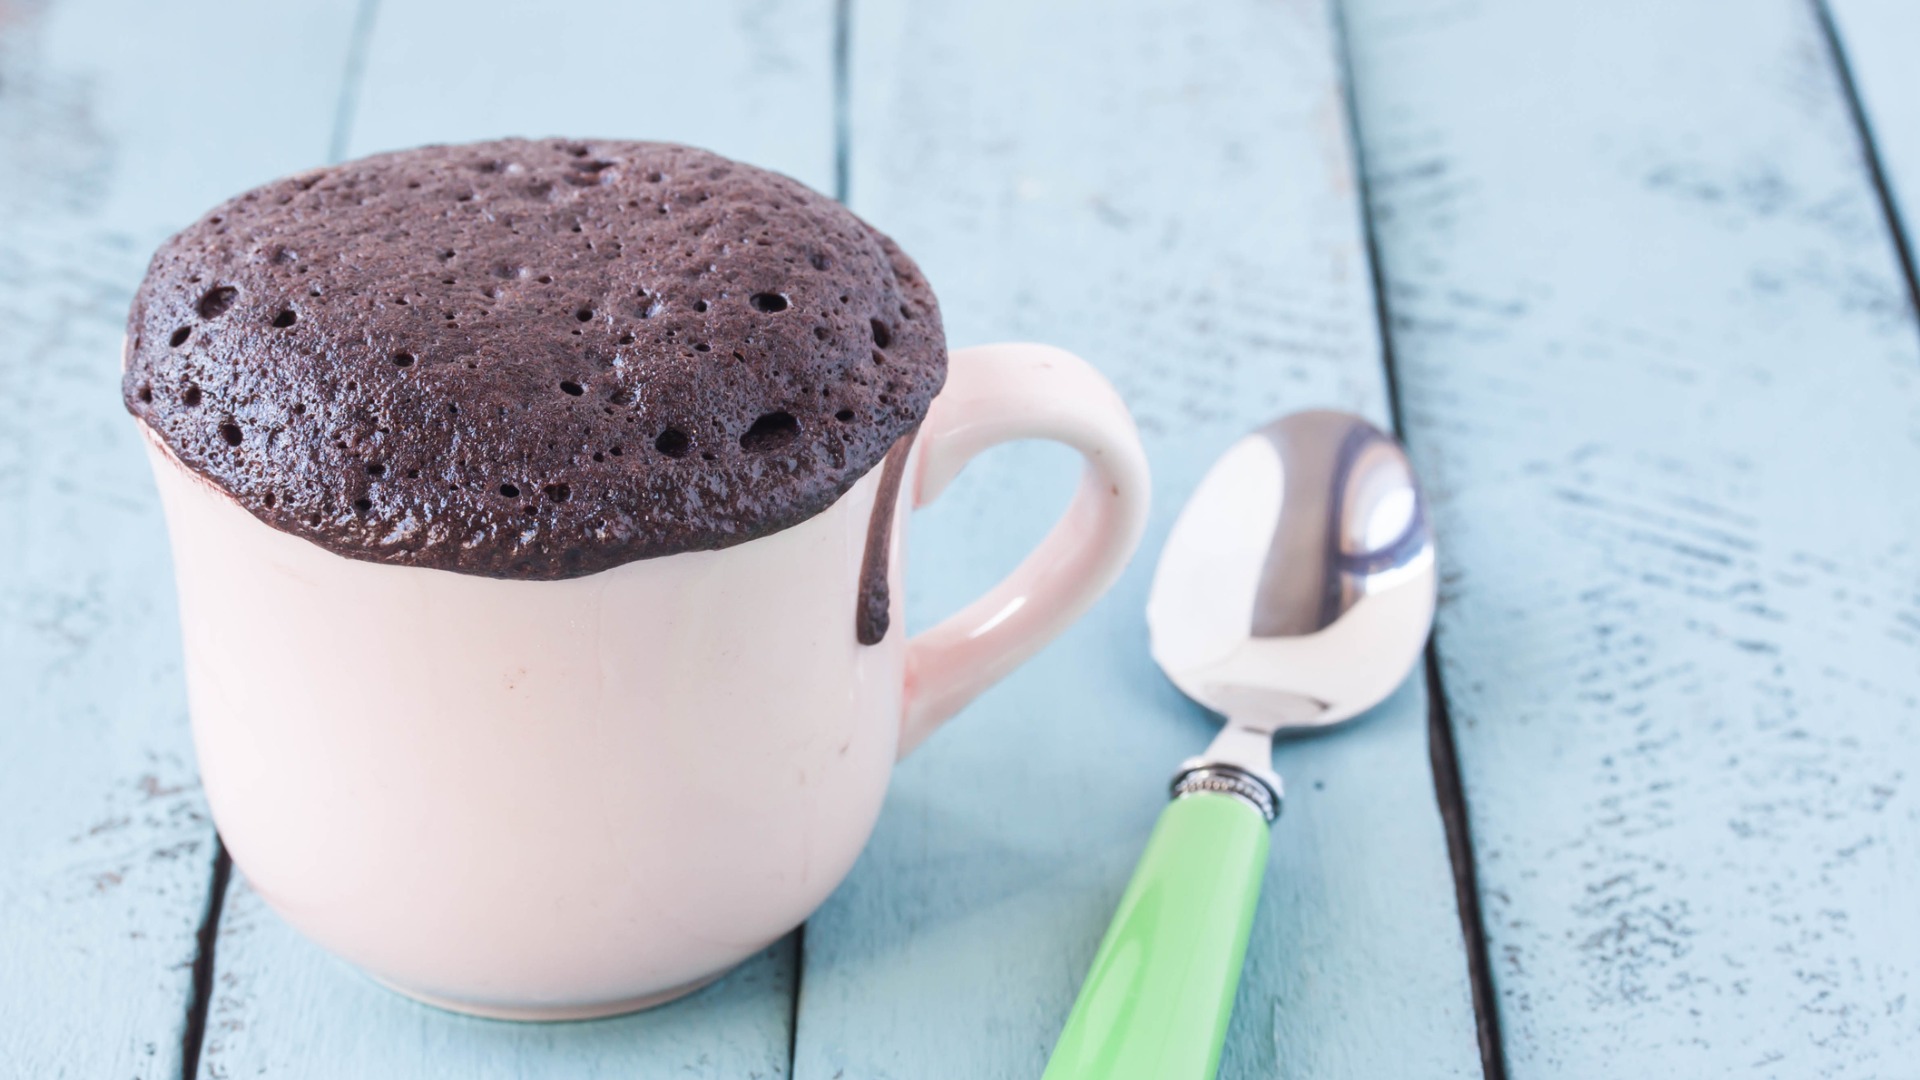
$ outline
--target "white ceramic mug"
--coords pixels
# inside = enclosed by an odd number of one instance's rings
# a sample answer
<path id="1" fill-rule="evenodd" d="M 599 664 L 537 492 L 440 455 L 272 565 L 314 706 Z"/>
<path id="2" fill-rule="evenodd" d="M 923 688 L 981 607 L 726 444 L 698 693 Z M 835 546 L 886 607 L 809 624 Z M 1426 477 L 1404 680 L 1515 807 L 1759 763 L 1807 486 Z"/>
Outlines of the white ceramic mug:
<path id="1" fill-rule="evenodd" d="M 1147 466 L 1131 419 L 1110 385 L 1081 359 L 1042 345 L 998 345 L 960 351 L 912 446 L 888 543 L 892 630 L 875 646 L 855 641 L 855 597 L 882 468 L 875 467 L 827 510 L 791 528 L 733 547 L 647 559 L 568 581 L 513 581 L 351 560 L 263 524 L 148 439 L 172 537 L 194 734 L 206 794 L 227 847 L 257 893 L 301 932 L 395 988 L 434 1005 L 500 1018 L 553 1019 L 608 1015 L 661 1003 L 705 984 L 801 923 L 843 879 L 872 831 L 894 762 L 980 691 L 1026 659 L 1109 587 L 1140 538 L 1148 500 Z M 1027 437 L 1062 441 L 1085 455 L 1084 479 L 1062 521 L 1005 582 L 953 617 L 908 641 L 901 616 L 906 510 L 934 498 L 974 455 L 994 444 Z"/>

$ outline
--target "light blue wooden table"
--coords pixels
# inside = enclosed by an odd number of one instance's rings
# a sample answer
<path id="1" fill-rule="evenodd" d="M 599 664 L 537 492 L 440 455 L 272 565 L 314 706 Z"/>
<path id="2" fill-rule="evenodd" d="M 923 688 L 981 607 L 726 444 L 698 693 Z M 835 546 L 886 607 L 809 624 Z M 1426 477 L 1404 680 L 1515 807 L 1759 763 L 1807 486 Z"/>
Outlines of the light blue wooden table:
<path id="1" fill-rule="evenodd" d="M 1434 498 L 1445 580 L 1430 669 L 1340 736 L 1280 748 L 1290 790 L 1222 1072 L 1223 1077 L 1917 1077 L 1920 1071 L 1920 361 L 1912 227 L 1920 217 L 1920 8 L 1907 0 L 1345 0 L 576 2 L 7 0 L 0 27 L 0 1077 L 561 1077 L 1034 1078 L 1178 762 L 1211 728 L 1149 665 L 1141 612 L 1152 553 L 1205 464 L 1244 429 L 1281 410 L 1335 404 L 1400 426 Z M 552 132 L 700 143 L 832 190 L 916 253 L 941 295 L 955 344 L 1024 337 L 1064 345 L 1101 365 L 1135 410 L 1154 462 L 1158 503 L 1143 557 L 1086 621 L 976 705 L 901 770 L 873 843 L 850 879 L 806 928 L 694 998 L 630 1019 L 532 1028 L 453 1017 L 389 995 L 294 936 L 229 871 L 198 792 L 185 719 L 165 536 L 116 382 L 123 312 L 153 246 L 224 195 L 311 164 L 424 142 Z M 922 626 L 1005 571 L 1065 501 L 1073 471 L 1064 456 L 1020 446 L 984 458 L 916 529 L 912 614 Z"/>

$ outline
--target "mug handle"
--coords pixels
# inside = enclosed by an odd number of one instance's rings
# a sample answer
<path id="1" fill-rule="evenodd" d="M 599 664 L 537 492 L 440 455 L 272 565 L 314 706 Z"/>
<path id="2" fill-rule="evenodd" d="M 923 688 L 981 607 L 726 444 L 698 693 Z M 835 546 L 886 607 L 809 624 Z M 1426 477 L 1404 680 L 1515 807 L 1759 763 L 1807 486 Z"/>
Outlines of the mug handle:
<path id="1" fill-rule="evenodd" d="M 975 696 L 1019 666 L 1083 613 L 1116 580 L 1144 531 L 1150 493 L 1148 466 L 1133 420 L 1112 385 L 1084 360 L 1062 350 L 1038 344 L 995 344 L 959 350 L 951 354 L 946 385 L 932 404 L 919 432 L 920 451 L 912 488 L 914 508 L 931 503 L 978 453 L 1003 442 L 1034 438 L 1061 442 L 1080 452 L 1085 462 L 1081 483 L 1066 512 L 1041 543 L 998 585 L 957 613 L 908 641 L 905 704 L 899 750 L 902 759 Z"/>

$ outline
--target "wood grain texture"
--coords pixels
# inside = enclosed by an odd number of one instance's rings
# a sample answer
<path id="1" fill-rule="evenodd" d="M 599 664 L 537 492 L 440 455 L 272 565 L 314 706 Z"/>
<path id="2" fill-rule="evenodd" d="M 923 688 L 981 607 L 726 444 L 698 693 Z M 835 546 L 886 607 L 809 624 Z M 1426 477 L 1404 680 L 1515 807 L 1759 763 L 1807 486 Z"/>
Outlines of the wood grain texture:
<path id="1" fill-rule="evenodd" d="M 0 687 L 0 1076 L 177 1077 L 196 946 L 215 847 L 189 748 L 166 539 L 135 426 L 120 405 L 119 354 L 127 307 L 155 244 L 230 192 L 309 163 L 323 150 L 352 10 L 339 3 L 299 2 L 256 7 L 186 1 L 165 7 L 103 0 L 0 4 Z M 301 41 L 297 52 L 258 49 L 259 41 Z"/>
<path id="2" fill-rule="evenodd" d="M 919 258 L 939 294 L 952 343 L 1039 339 L 1082 353 L 1114 379 L 1137 416 L 1153 461 L 1158 502 L 1141 557 L 1105 601 L 1055 645 L 960 716 L 901 768 L 874 840 L 849 880 L 806 929 L 795 1073 L 801 1079 L 1037 1076 L 1181 760 L 1206 744 L 1214 724 L 1167 685 L 1148 659 L 1142 611 L 1153 559 L 1179 504 L 1213 457 L 1247 429 L 1285 409 L 1332 404 L 1385 418 L 1379 344 L 1325 7 L 1320 3 L 1000 3 L 855 4 L 852 32 L 851 204 Z M 1479 1076 L 1465 960 L 1427 756 L 1425 701 L 1417 681 L 1343 734 L 1284 746 L 1276 763 L 1291 785 L 1221 1076 Z M 1075 474 L 1070 454 L 1019 446 L 981 458 L 937 506 L 916 517 L 909 606 L 914 627 L 978 594 L 1030 547 L 1066 500 Z"/>
<path id="3" fill-rule="evenodd" d="M 682 141 L 709 147 L 830 190 L 833 158 L 832 87 L 833 12 L 830 0 L 781 0 L 705 5 L 576 5 L 561 9 L 501 2 L 452 8 L 435 0 L 381 0 L 372 17 L 342 145 L 347 157 L 424 143 L 557 134 Z M 236 879 L 221 925 L 215 993 L 201 1071 L 202 1077 L 506 1077 L 682 1076 L 727 1079 L 787 1075 L 796 964 L 794 942 L 782 942 L 716 986 L 684 1002 L 636 1017 L 577 1024 L 531 1026 L 479 1021 L 419 1006 L 373 985 L 286 928 Z"/>
<path id="4" fill-rule="evenodd" d="M 1920 47 L 1920 5 L 1908 0 L 1825 0 L 1843 49 L 1899 220 L 1905 228 L 1908 251 L 1920 250 L 1920 67 L 1913 62 Z"/>
<path id="5" fill-rule="evenodd" d="M 1444 578 L 1438 650 L 1464 773 L 1511 1077 L 1902 1077 L 1920 1060 L 1920 932 L 1911 914 L 1920 847 L 1920 499 L 1920 337 L 1836 72 L 1812 9 L 1797 1 L 1629 0 L 1595 7 L 1508 0 L 1354 0 L 1348 5 L 1361 131 L 1408 434 L 1435 496 Z"/>

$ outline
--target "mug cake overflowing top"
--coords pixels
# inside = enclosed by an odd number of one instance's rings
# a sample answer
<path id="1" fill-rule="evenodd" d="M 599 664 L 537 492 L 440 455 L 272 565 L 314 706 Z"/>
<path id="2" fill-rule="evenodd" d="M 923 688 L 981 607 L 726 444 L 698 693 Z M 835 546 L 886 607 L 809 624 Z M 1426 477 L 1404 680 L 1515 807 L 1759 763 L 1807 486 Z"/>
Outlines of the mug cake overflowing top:
<path id="1" fill-rule="evenodd" d="M 268 524 L 354 558 L 502 577 L 552 579 L 588 574 L 637 559 L 728 546 L 789 527 L 827 508 L 918 424 L 945 377 L 945 344 L 935 298 L 917 268 L 891 241 L 838 204 L 790 179 L 692 148 L 658 143 L 513 140 L 390 153 L 277 181 L 226 202 L 161 246 L 133 303 L 123 389 L 128 408 L 185 464 Z"/>

